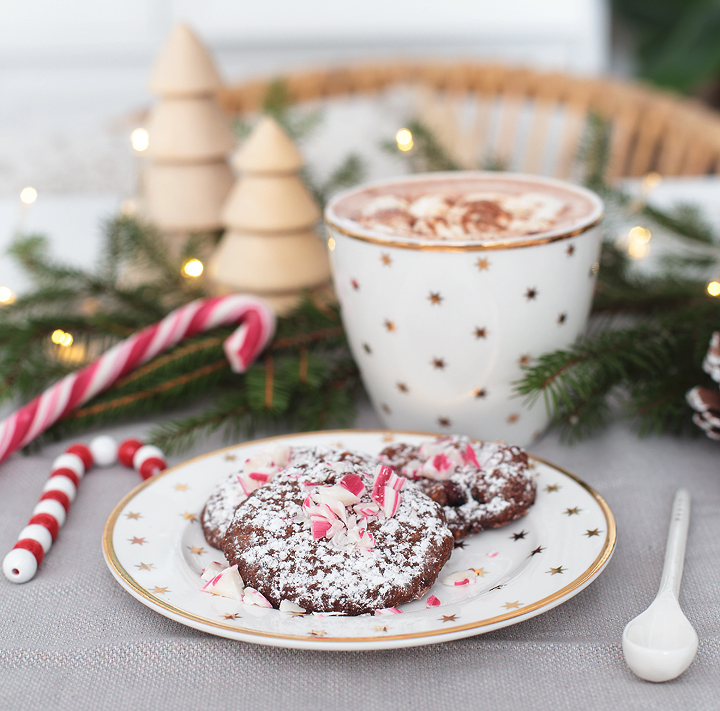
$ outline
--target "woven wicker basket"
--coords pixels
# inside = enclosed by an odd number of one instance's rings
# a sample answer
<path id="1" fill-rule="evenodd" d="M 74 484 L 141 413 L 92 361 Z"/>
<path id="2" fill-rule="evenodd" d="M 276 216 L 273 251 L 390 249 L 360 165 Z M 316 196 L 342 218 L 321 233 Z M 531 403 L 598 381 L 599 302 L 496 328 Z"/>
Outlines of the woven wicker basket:
<path id="1" fill-rule="evenodd" d="M 596 113 L 609 121 L 611 137 L 606 179 L 644 175 L 653 171 L 665 176 L 714 174 L 720 171 L 720 115 L 696 102 L 638 84 L 606 79 L 592 79 L 484 64 L 421 65 L 395 64 L 296 73 L 282 77 L 290 99 L 298 103 L 336 97 L 386 92 L 398 85 L 413 85 L 419 95 L 418 117 L 429 125 L 452 156 L 466 168 L 478 167 L 485 160 L 508 163 L 525 172 L 547 174 L 562 178 L 571 177 L 589 114 Z M 233 113 L 253 112 L 261 106 L 271 82 L 263 79 L 223 88 L 220 95 L 221 104 Z"/>

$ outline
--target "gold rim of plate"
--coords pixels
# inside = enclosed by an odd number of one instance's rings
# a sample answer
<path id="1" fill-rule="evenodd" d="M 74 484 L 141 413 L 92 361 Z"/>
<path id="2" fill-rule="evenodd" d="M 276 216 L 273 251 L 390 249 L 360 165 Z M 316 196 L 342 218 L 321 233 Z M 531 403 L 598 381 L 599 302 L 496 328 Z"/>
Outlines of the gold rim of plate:
<path id="1" fill-rule="evenodd" d="M 385 434 L 436 437 L 436 433 L 374 429 L 332 430 L 282 435 L 259 439 L 229 446 L 190 459 L 164 471 L 140 484 L 125 496 L 111 512 L 103 531 L 103 549 L 106 559 L 116 574 L 140 596 L 154 605 L 185 619 L 207 626 L 229 631 L 233 633 L 266 638 L 308 642 L 313 641 L 322 646 L 328 643 L 342 643 L 346 644 L 413 639 L 446 635 L 489 626 L 520 616 L 547 606 L 582 586 L 602 569 L 612 555 L 617 535 L 615 519 L 607 503 L 594 489 L 576 476 L 564 469 L 541 458 L 529 455 L 530 459 L 549 466 L 567 476 L 587 491 L 594 499 L 604 515 L 607 526 L 605 541 L 599 554 L 590 566 L 571 582 L 555 593 L 511 612 L 466 624 L 442 629 L 395 635 L 352 637 L 326 637 L 310 638 L 306 635 L 286 634 L 256 630 L 214 621 L 179 608 L 151 594 L 136 581 L 120 562 L 113 546 L 112 539 L 115 524 L 126 505 L 148 486 L 152 486 L 156 481 L 191 463 L 251 444 L 255 445 L 282 439 L 290 439 L 317 435 L 368 434 Z"/>

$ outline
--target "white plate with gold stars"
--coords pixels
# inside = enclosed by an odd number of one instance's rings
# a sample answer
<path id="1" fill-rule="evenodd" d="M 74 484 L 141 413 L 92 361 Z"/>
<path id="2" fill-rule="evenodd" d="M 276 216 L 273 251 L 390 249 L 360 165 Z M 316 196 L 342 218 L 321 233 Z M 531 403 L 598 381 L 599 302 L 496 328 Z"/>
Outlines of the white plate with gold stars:
<path id="1" fill-rule="evenodd" d="M 222 553 L 206 544 L 199 519 L 204 503 L 218 482 L 273 441 L 299 446 L 334 445 L 375 454 L 393 441 L 421 442 L 431 435 L 399 432 L 346 430 L 294 435 L 255 441 L 219 450 L 178 465 L 141 484 L 120 502 L 107 521 L 102 542 L 107 564 L 120 585 L 146 606 L 180 623 L 221 637 L 281 647 L 324 650 L 386 649 L 444 642 L 509 626 L 549 610 L 580 592 L 602 572 L 613 552 L 616 539 L 615 519 L 606 502 L 590 487 L 571 474 L 538 459 L 531 460 L 538 487 L 537 501 L 526 516 L 502 528 L 487 531 L 459 542 L 436 583 L 423 599 L 401 606 L 401 614 L 350 617 L 289 614 L 201 592 L 201 571 L 213 560 L 223 561 Z M 474 585 L 449 588 L 440 581 L 450 572 L 474 568 L 477 574 Z M 426 608 L 426 599 L 432 594 L 442 602 L 439 607 Z"/>

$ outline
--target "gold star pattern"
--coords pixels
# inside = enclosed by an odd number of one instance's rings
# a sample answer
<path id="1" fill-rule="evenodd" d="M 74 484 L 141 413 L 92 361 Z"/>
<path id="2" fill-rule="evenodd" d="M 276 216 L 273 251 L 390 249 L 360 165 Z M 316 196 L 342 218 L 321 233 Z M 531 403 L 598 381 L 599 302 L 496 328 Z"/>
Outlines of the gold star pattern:
<path id="1" fill-rule="evenodd" d="M 486 571 L 482 568 L 477 569 L 473 568 L 472 569 L 477 577 L 483 577 L 486 575 Z"/>
<path id="2" fill-rule="evenodd" d="M 530 557 L 531 557 L 537 554 L 540 554 L 544 549 L 545 551 L 545 547 L 541 546 L 538 546 L 537 548 L 532 551 L 531 550 Z"/>
<path id="3" fill-rule="evenodd" d="M 430 292 L 428 298 L 431 304 L 435 305 L 439 305 L 442 303 L 443 299 L 439 292 Z"/>
<path id="4" fill-rule="evenodd" d="M 558 484 L 551 484 L 553 485 L 548 485 L 545 487 L 545 491 L 549 493 L 553 492 L 557 492 L 560 488 Z"/>
<path id="5" fill-rule="evenodd" d="M 177 491 L 187 491 L 188 487 L 188 485 L 186 484 L 176 484 L 175 489 Z"/>
<path id="6" fill-rule="evenodd" d="M 323 637 L 325 635 L 325 631 L 323 630 L 311 630 L 311 636 L 319 637 Z"/>
<path id="7" fill-rule="evenodd" d="M 585 534 L 588 538 L 595 536 L 599 536 L 600 532 L 598 528 L 596 528 L 591 530 L 587 530 Z"/>
<path id="8" fill-rule="evenodd" d="M 193 554 L 202 555 L 204 552 L 204 547 L 188 546 L 188 548 L 191 552 L 191 554 Z"/>
<path id="9" fill-rule="evenodd" d="M 305 614 L 305 613 L 294 611 L 295 612 L 291 612 L 292 619 L 298 617 L 303 618 Z"/>
<path id="10" fill-rule="evenodd" d="M 233 454 L 226 454 L 224 458 L 225 461 L 235 461 L 237 458 L 237 456 Z"/>
<path id="11" fill-rule="evenodd" d="M 354 290 L 359 290 L 360 286 L 357 280 L 356 279 L 352 279 L 351 282 L 351 284 Z"/>
<path id="12" fill-rule="evenodd" d="M 372 350 L 368 343 L 364 343 L 363 346 L 363 348 L 367 354 L 372 354 Z"/>
<path id="13" fill-rule="evenodd" d="M 446 622 L 452 622 L 457 620 L 457 616 L 454 614 L 452 615 L 442 615 L 442 618 L 438 618 L 439 621 Z"/>
<path id="14" fill-rule="evenodd" d="M 569 516 L 574 515 L 579 515 L 579 513 L 580 509 L 576 506 L 576 507 L 566 509 L 565 514 Z"/>
<path id="15" fill-rule="evenodd" d="M 463 540 L 457 540 L 455 541 L 454 542 L 454 549 L 464 549 L 467 543 Z"/>
<path id="16" fill-rule="evenodd" d="M 548 573 L 552 575 L 559 574 L 564 574 L 564 572 L 568 569 L 561 566 L 559 566 L 555 568 L 551 567 L 550 570 L 546 571 Z"/>
<path id="17" fill-rule="evenodd" d="M 153 590 L 149 591 L 155 594 L 165 594 L 169 591 L 167 586 L 165 587 L 161 587 L 155 586 Z"/>
<path id="18" fill-rule="evenodd" d="M 409 390 L 407 385 L 403 382 L 397 382 L 396 385 L 399 391 L 403 393 L 407 393 Z"/>
<path id="19" fill-rule="evenodd" d="M 488 270 L 490 265 L 489 260 L 486 258 L 478 258 L 476 262 L 476 265 L 479 270 L 482 271 Z"/>
<path id="20" fill-rule="evenodd" d="M 487 393 L 486 389 L 482 388 L 476 388 L 473 392 L 473 396 L 476 398 L 482 398 L 486 397 Z"/>
<path id="21" fill-rule="evenodd" d="M 130 539 L 128 539 L 131 543 L 131 545 L 134 544 L 142 545 L 147 542 L 144 537 L 134 537 Z"/>
<path id="22" fill-rule="evenodd" d="M 487 329 L 483 327 L 476 327 L 474 330 L 474 335 L 476 339 L 483 339 L 487 337 Z"/>
<path id="23" fill-rule="evenodd" d="M 237 613 L 227 613 L 222 616 L 225 620 L 232 620 L 241 619 L 241 616 Z"/>
<path id="24" fill-rule="evenodd" d="M 386 403 L 382 403 L 381 407 L 384 412 L 389 415 L 392 413 L 391 409 Z"/>
<path id="25" fill-rule="evenodd" d="M 380 632 L 387 632 L 387 625 L 376 625 L 375 627 L 375 631 Z"/>
<path id="26" fill-rule="evenodd" d="M 515 602 L 506 602 L 504 605 L 505 608 L 509 610 L 512 609 L 520 609 L 518 608 L 524 604 L 517 601 L 513 601 Z"/>
<path id="27" fill-rule="evenodd" d="M 133 520 L 137 520 L 142 517 L 140 512 L 129 512 L 125 514 L 128 520 L 132 519 Z"/>
<path id="28" fill-rule="evenodd" d="M 514 541 L 516 541 L 524 539 L 527 534 L 527 532 L 523 530 L 521 532 L 517 533 L 513 533 L 511 537 Z"/>
<path id="29" fill-rule="evenodd" d="M 189 520 L 191 522 L 195 522 L 197 519 L 196 513 L 184 512 L 185 513 L 181 514 L 185 520 Z"/>
<path id="30" fill-rule="evenodd" d="M 528 301 L 536 299 L 536 298 L 538 294 L 538 290 L 535 288 L 528 288 L 525 293 L 525 297 Z"/>
<path id="31" fill-rule="evenodd" d="M 518 362 L 521 367 L 529 364 L 531 360 L 531 356 L 528 354 L 525 354 L 521 355 Z"/>
<path id="32" fill-rule="evenodd" d="M 445 360 L 442 358 L 433 358 L 431 362 L 434 368 L 439 369 L 444 369 L 446 366 Z"/>
<path id="33" fill-rule="evenodd" d="M 392 259 L 389 254 L 385 253 L 383 253 L 380 258 L 383 265 L 386 266 L 390 266 L 392 263 Z"/>
<path id="34" fill-rule="evenodd" d="M 568 256 L 572 256 L 574 254 L 575 250 L 575 246 L 571 244 L 567 248 L 566 253 Z"/>
<path id="35" fill-rule="evenodd" d="M 391 333 L 396 331 L 396 327 L 393 321 L 386 319 L 384 322 L 384 327 Z"/>
<path id="36" fill-rule="evenodd" d="M 511 413 L 507 418 L 507 423 L 509 424 L 513 424 L 517 422 L 520 418 L 519 414 L 515 413 Z"/>
<path id="37" fill-rule="evenodd" d="M 438 424 L 440 427 L 444 427 L 446 428 L 451 426 L 451 421 L 449 418 L 445 417 L 438 417 Z"/>
<path id="38" fill-rule="evenodd" d="M 138 565 L 139 564 L 134 565 L 140 570 L 145 570 L 149 571 L 153 569 L 154 568 L 154 564 L 150 563 L 149 564 L 143 563 L 142 562 Z"/>
<path id="39" fill-rule="evenodd" d="M 567 314 L 564 312 L 558 315 L 557 321 L 558 325 L 563 325 L 565 322 L 567 318 Z"/>

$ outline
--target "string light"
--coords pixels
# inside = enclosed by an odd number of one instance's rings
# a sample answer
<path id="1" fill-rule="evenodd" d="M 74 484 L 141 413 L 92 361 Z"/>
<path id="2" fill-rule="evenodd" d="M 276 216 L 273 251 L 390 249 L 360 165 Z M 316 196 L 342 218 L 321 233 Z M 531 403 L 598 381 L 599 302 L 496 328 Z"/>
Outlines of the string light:
<path id="1" fill-rule="evenodd" d="M 131 132 L 131 142 L 133 149 L 139 152 L 145 151 L 149 145 L 149 135 L 146 129 L 142 128 L 137 128 Z"/>
<path id="2" fill-rule="evenodd" d="M 20 199 L 23 204 L 29 205 L 35 202 L 37 198 L 38 194 L 36 189 L 29 186 L 22 189 L 20 193 Z"/>
<path id="3" fill-rule="evenodd" d="M 51 335 L 51 340 L 54 344 L 59 345 L 64 347 L 68 347 L 72 345 L 74 339 L 72 335 L 60 329 L 56 329 Z"/>
<path id="4" fill-rule="evenodd" d="M 628 234 L 628 243 L 627 250 L 630 257 L 634 259 L 641 259 L 648 255 L 649 249 L 649 242 L 651 238 L 651 234 L 649 230 L 640 226 L 636 226 L 631 229 Z"/>
<path id="5" fill-rule="evenodd" d="M 642 178 L 641 189 L 644 194 L 648 194 L 658 186 L 662 180 L 662 176 L 656 172 L 650 172 Z"/>
<path id="6" fill-rule="evenodd" d="M 412 149 L 414 144 L 412 133 L 408 129 L 404 128 L 398 131 L 395 138 L 397 143 L 398 149 L 402 151 L 408 151 Z"/>
<path id="7" fill-rule="evenodd" d="M 200 276 L 203 272 L 204 266 L 200 260 L 196 259 L 190 259 L 183 265 L 182 272 L 184 276 L 189 277 L 196 278 Z"/>
<path id="8" fill-rule="evenodd" d="M 0 304 L 4 305 L 8 305 L 14 303 L 16 299 L 15 293 L 9 288 L 4 286 L 0 286 Z"/>
<path id="9" fill-rule="evenodd" d="M 707 287 L 707 293 L 714 297 L 720 296 L 720 282 L 714 280 L 708 283 Z"/>
<path id="10" fill-rule="evenodd" d="M 120 208 L 121 213 L 126 216 L 130 216 L 134 215 L 137 209 L 137 205 L 135 199 L 129 198 L 122 201 Z"/>
<path id="11" fill-rule="evenodd" d="M 327 242 L 329 250 L 332 251 L 335 249 L 336 243 L 335 239 L 333 237 L 329 237 Z"/>

